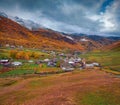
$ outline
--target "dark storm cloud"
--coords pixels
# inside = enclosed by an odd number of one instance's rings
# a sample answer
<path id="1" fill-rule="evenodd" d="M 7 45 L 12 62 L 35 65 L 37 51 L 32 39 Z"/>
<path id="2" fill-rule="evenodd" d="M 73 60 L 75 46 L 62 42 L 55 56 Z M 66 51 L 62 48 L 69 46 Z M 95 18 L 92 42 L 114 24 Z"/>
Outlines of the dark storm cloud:
<path id="1" fill-rule="evenodd" d="M 118 21 L 120 20 L 119 9 L 120 9 L 119 4 L 120 4 L 119 0 L 0 0 L 0 10 L 9 14 L 9 15 L 16 16 L 16 15 L 23 18 L 28 19 L 30 19 L 41 24 L 46 27 L 54 29 L 58 31 L 71 32 L 79 32 L 94 33 L 98 33 L 102 34 L 106 33 L 120 33 Z"/>
<path id="2" fill-rule="evenodd" d="M 0 7 L 1 7 L 5 8 L 3 7 L 8 8 L 13 8 L 17 5 L 20 5 L 18 6 L 22 8 L 21 9 L 29 10 L 30 11 L 34 11 L 39 9 L 46 10 L 51 10 L 52 9 L 53 10 L 54 9 L 57 2 L 54 0 L 0 0 Z"/>

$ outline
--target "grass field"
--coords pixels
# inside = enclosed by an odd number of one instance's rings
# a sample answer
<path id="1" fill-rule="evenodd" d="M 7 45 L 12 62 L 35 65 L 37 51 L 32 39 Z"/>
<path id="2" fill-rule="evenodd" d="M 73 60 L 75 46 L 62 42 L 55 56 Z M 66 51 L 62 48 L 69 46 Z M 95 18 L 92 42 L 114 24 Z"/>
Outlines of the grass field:
<path id="1" fill-rule="evenodd" d="M 38 73 L 42 73 L 55 72 L 59 72 L 63 71 L 59 68 L 55 67 L 47 67 L 47 65 L 45 64 L 41 67 L 40 68 L 38 64 L 31 63 L 33 64 L 26 63 L 25 64 L 21 66 L 14 67 L 10 68 L 13 69 L 6 72 L 0 73 L 0 77 L 14 77 L 22 75 L 31 74 Z M 0 67 L 1 68 L 0 71 L 1 71 L 3 67 Z"/>
<path id="2" fill-rule="evenodd" d="M 43 77 L 37 77 L 37 76 L 25 78 L 21 77 L 11 78 L 0 78 L 0 105 L 120 105 L 120 99 L 119 101 L 120 93 L 120 78 L 116 78 L 109 74 L 102 71 L 96 70 L 90 70 L 86 71 L 76 71 L 67 73 L 52 75 L 47 76 Z"/>
<path id="3" fill-rule="evenodd" d="M 102 68 L 110 69 L 111 70 L 120 72 L 120 51 L 115 51 L 103 52 L 100 51 L 96 52 L 90 52 L 86 54 L 81 55 L 81 57 L 83 57 L 87 59 L 87 61 L 92 62 L 98 62 L 104 67 Z"/>
<path id="4" fill-rule="evenodd" d="M 78 104 L 79 105 L 119 105 L 120 103 L 120 101 L 118 99 L 119 95 L 114 94 L 114 92 L 110 92 L 105 90 L 100 90 L 93 92 L 89 92 L 84 95 L 83 96 L 81 100 L 80 101 L 81 94 L 79 94 L 81 93 L 77 94 L 76 99 L 78 100 L 76 100 Z"/>

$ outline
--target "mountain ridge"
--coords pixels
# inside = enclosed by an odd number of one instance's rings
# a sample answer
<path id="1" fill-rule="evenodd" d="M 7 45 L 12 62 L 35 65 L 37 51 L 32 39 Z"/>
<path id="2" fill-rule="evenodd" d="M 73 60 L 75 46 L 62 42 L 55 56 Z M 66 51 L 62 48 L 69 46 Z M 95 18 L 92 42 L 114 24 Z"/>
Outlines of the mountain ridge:
<path id="1" fill-rule="evenodd" d="M 1 23 L 3 17 L 6 22 L 3 22 L 4 24 L 5 25 L 1 24 L 0 31 L 1 31 L 0 33 L 5 34 L 6 38 L 1 37 L 3 42 L 4 39 L 4 42 L 11 42 L 14 38 L 14 41 L 12 43 L 15 41 L 15 42 L 19 43 L 23 42 L 29 45 L 28 43 L 34 43 L 30 46 L 34 46 L 34 45 L 38 46 L 48 47 L 48 50 L 50 46 L 53 48 L 53 46 L 56 46 L 56 48 L 62 46 L 65 48 L 60 42 L 61 42 L 65 45 L 69 46 L 69 48 L 71 47 L 73 49 L 77 49 L 77 47 L 81 49 L 82 48 L 84 47 L 85 50 L 90 51 L 96 49 L 101 49 L 106 46 L 108 46 L 114 43 L 115 42 L 120 40 L 120 37 L 110 36 L 108 37 L 96 35 L 91 35 L 80 33 L 74 33 L 70 34 L 62 32 L 54 31 L 54 30 L 43 27 L 41 25 L 34 22 L 30 20 L 26 20 L 18 17 L 11 17 L 4 13 L 5 12 L 0 12 L 1 19 L 0 17 Z M 48 41 L 50 45 L 46 45 Z M 11 33 L 14 36 L 10 36 Z M 11 22 L 9 24 L 9 21 L 13 21 Z M 36 41 L 31 41 L 33 39 Z M 74 48 L 74 46 L 75 44 L 76 48 Z M 39 43 L 38 42 L 41 42 L 41 44 Z M 37 45 L 36 45 L 37 43 L 39 44 Z M 8 20 L 8 24 L 7 22 Z M 17 38 L 18 37 L 20 38 Z"/>
<path id="2" fill-rule="evenodd" d="M 61 40 L 57 40 L 43 36 L 44 32 L 40 32 L 39 35 L 35 35 L 33 31 L 31 32 L 32 31 L 28 29 L 15 22 L 8 18 L 0 16 L 0 40 L 2 44 L 7 44 L 9 43 L 15 45 L 22 45 L 26 47 L 40 48 L 53 49 L 60 49 L 60 50 L 64 49 L 81 50 L 83 49 L 83 47 L 77 43 L 70 43 L 62 39 Z M 55 34 L 56 32 L 53 31 L 53 32 L 55 36 L 56 37 L 60 38 L 59 37 L 63 38 L 63 36 L 57 33 L 56 35 Z M 45 29 L 42 30 L 46 31 Z M 56 36 L 57 34 L 59 36 Z M 70 40 L 69 38 L 68 40 Z"/>

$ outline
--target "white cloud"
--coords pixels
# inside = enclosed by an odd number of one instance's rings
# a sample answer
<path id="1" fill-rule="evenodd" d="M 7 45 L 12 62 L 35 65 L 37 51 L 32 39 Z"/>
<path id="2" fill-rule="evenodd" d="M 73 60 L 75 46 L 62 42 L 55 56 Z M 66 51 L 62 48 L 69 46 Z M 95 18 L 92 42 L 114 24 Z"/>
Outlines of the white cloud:
<path id="1" fill-rule="evenodd" d="M 89 29 L 85 29 L 80 27 L 76 25 L 72 25 L 58 21 L 55 20 L 51 18 L 41 17 L 39 17 L 40 23 L 41 24 L 45 27 L 55 29 L 53 30 L 64 32 L 71 33 L 72 32 L 76 33 L 83 32 L 87 32 L 85 33 L 89 32 Z"/>
<path id="2" fill-rule="evenodd" d="M 101 15 L 100 22 L 102 23 L 101 26 L 102 26 L 100 30 L 102 32 L 107 32 L 114 31 L 116 29 L 113 16 L 111 15 L 113 14 L 108 13 L 104 13 L 106 14 Z"/>
<path id="3" fill-rule="evenodd" d="M 103 14 L 103 12 L 101 12 L 98 14 L 91 14 L 93 13 L 86 14 L 86 18 L 90 19 L 92 21 L 96 21 L 99 26 L 96 31 L 99 33 L 103 34 L 107 33 L 111 34 L 109 33 L 116 33 L 114 32 L 120 33 L 119 27 L 120 27 L 119 23 L 120 19 L 119 21 L 120 18 L 118 20 L 117 17 L 120 17 L 118 12 L 120 9 L 120 4 L 119 0 L 115 0 L 111 6 L 107 6 L 106 10 Z M 95 24 L 94 24 L 91 26 L 95 27 Z"/>
<path id="4" fill-rule="evenodd" d="M 93 20 L 91 21 L 96 21 L 100 20 L 100 16 L 98 15 L 93 15 L 89 16 L 91 15 L 88 16 L 87 14 L 86 18 Z"/>
<path id="5" fill-rule="evenodd" d="M 26 8 L 22 8 L 22 6 L 18 4 L 14 5 L 10 10 L 6 8 L 6 9 L 0 7 L 1 11 L 3 9 L 4 11 L 2 12 L 6 12 L 9 15 L 16 16 L 20 17 L 24 19 L 28 19 L 38 23 L 45 27 L 53 29 L 57 31 L 70 32 L 80 33 L 81 32 L 91 34 L 102 34 L 113 33 L 115 32 L 120 33 L 119 26 L 120 28 L 119 20 L 120 22 L 120 1 L 118 0 L 114 0 L 112 4 L 108 6 L 107 7 L 105 11 L 103 12 L 100 11 L 101 7 L 105 1 L 105 0 L 64 0 L 57 0 L 56 6 L 49 10 L 47 9 L 47 5 L 51 5 L 49 4 L 45 4 L 45 8 L 39 7 L 39 9 L 36 8 L 33 10 Z"/>
<path id="6" fill-rule="evenodd" d="M 13 6 L 14 7 L 8 10 L 9 9 L 2 9 L 1 7 L 1 10 L 10 16 L 17 16 L 24 19 L 29 20 L 33 20 L 34 22 L 38 22 L 39 20 L 39 16 L 42 16 L 42 11 L 41 10 L 37 10 L 33 12 L 27 10 L 23 8 L 23 9 L 18 5 L 20 4 L 17 4 Z M 12 12 L 11 13 L 11 11 L 12 11 Z"/>
<path id="7" fill-rule="evenodd" d="M 79 13 L 81 10 L 81 12 L 86 11 L 86 8 L 85 8 L 81 5 L 80 4 L 72 3 L 73 4 L 69 3 L 69 4 L 65 2 L 62 2 L 61 5 L 58 6 L 59 9 L 66 15 L 74 15 L 72 14 L 76 15 L 74 14 L 79 15 L 75 13 Z"/>
<path id="8" fill-rule="evenodd" d="M 74 2 L 69 2 L 71 3 L 65 2 L 61 2 L 61 5 L 58 5 L 58 7 L 63 14 L 68 18 L 68 21 L 70 20 L 69 19 L 70 17 L 72 21 L 69 22 L 71 23 L 70 25 L 67 21 L 65 22 L 55 21 L 53 17 L 52 19 L 46 18 L 44 16 L 43 20 L 41 17 L 41 19 L 43 23 L 46 27 L 51 28 L 51 27 L 56 30 L 60 31 L 69 32 L 82 32 L 91 34 L 103 34 L 103 35 L 108 33 L 108 34 L 116 32 L 120 33 L 119 27 L 120 27 L 117 17 L 119 16 L 120 17 L 117 11 L 119 11 L 120 9 L 120 4 L 119 0 L 114 0 L 114 1 L 111 5 L 107 6 L 105 11 L 104 13 L 99 11 L 101 7 L 102 3 L 103 5 L 104 0 L 100 0 L 100 2 L 95 4 L 95 6 L 90 8 L 90 7 L 85 6 L 81 4 L 78 4 Z M 78 24 L 73 24 L 76 23 Z"/>
<path id="9" fill-rule="evenodd" d="M 100 23 L 101 21 L 103 23 L 102 26 L 101 30 L 99 31 L 104 32 L 113 32 L 117 31 L 115 32 L 119 31 L 120 33 L 119 26 L 120 26 L 117 18 L 120 14 L 119 14 L 115 12 L 120 10 L 120 2 L 117 0 L 115 1 L 114 2 L 111 6 L 109 6 L 107 7 L 106 12 L 101 15 Z"/>
<path id="10" fill-rule="evenodd" d="M 102 32 L 106 32 L 113 31 L 117 28 L 115 26 L 113 14 L 112 14 L 108 12 L 104 12 L 106 13 L 101 13 L 98 15 L 94 14 L 96 15 L 93 14 L 89 16 L 85 16 L 88 18 L 92 20 L 93 21 L 97 21 L 97 23 L 99 26 L 97 31 Z"/>

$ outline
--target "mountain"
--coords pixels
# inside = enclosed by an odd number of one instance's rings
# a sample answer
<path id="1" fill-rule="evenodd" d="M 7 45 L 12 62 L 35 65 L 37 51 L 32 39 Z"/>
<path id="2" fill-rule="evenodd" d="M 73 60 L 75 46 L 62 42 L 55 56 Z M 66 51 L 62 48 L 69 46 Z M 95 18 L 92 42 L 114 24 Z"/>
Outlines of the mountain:
<path id="1" fill-rule="evenodd" d="M 65 36 L 58 32 L 54 31 L 50 29 L 46 29 L 40 28 L 36 30 L 34 30 L 30 31 L 34 34 L 39 36 L 40 35 L 43 37 L 48 38 L 52 40 L 53 39 L 57 41 L 64 41 L 70 44 L 75 45 L 76 43 L 74 40 L 67 36 Z M 42 34 L 41 35 L 41 33 L 42 33 Z"/>
<path id="2" fill-rule="evenodd" d="M 52 30 L 45 29 L 43 28 L 39 30 L 38 31 L 34 30 L 33 31 L 28 29 L 29 28 L 26 28 L 14 21 L 6 17 L 2 16 L 0 16 L 0 43 L 2 46 L 6 44 L 8 44 L 16 46 L 21 46 L 21 45 L 25 47 L 34 48 L 46 49 L 51 50 L 51 49 L 58 50 L 62 50 L 66 49 L 65 50 L 69 49 L 76 50 L 83 50 L 83 47 L 79 44 L 77 42 L 73 42 L 75 41 L 68 39 L 70 38 L 65 37 L 59 33 Z"/>
<path id="3" fill-rule="evenodd" d="M 78 43 L 83 46 L 84 46 L 85 50 L 90 51 L 96 49 L 100 49 L 104 46 L 102 44 L 92 39 L 91 39 L 85 35 L 83 34 L 79 34 L 81 35 L 75 34 L 76 35 L 72 34 L 69 34 L 71 35 L 63 34 L 70 37 L 74 39 L 74 41 Z"/>
<path id="4" fill-rule="evenodd" d="M 34 29 L 42 28 L 42 26 L 41 25 L 36 23 L 31 20 L 27 20 L 20 18 L 16 16 L 14 17 L 11 18 L 11 19 L 21 25 L 31 30 Z"/>
<path id="5" fill-rule="evenodd" d="M 12 20 L 25 27 L 31 30 L 33 29 L 44 28 L 44 27 L 37 23 L 31 20 L 29 20 L 23 19 L 17 16 L 13 17 L 14 16 L 10 16 L 3 12 L 0 12 L 0 16 L 8 18 Z"/>
<path id="6" fill-rule="evenodd" d="M 91 51 L 96 49 L 100 49 L 104 46 L 102 44 L 96 41 L 90 39 L 86 37 L 83 37 L 79 39 L 78 37 L 79 40 L 77 41 L 83 46 L 84 46 L 87 51 Z"/>
<path id="7" fill-rule="evenodd" d="M 116 41 L 119 41 L 120 39 L 120 37 L 116 36 L 111 36 L 109 37 L 106 38 Z"/>
<path id="8" fill-rule="evenodd" d="M 96 41 L 103 45 L 108 45 L 114 42 L 114 40 L 112 39 L 110 39 L 106 37 L 95 35 L 90 35 L 86 37 L 90 38 L 92 40 Z"/>
<path id="9" fill-rule="evenodd" d="M 108 37 L 96 35 L 92 35 L 80 34 L 70 34 L 70 36 L 75 38 L 76 39 L 80 39 L 84 37 L 97 42 L 103 45 L 108 45 L 116 41 L 120 40 L 120 37 L 114 37 L 112 36 Z"/>
<path id="10" fill-rule="evenodd" d="M 5 40 L 8 40 L 9 43 L 9 41 L 14 39 L 16 45 L 16 41 L 19 46 L 21 42 L 23 46 L 27 46 L 29 45 L 32 47 L 37 47 L 41 48 L 41 47 L 50 49 L 65 48 L 67 45 L 68 48 L 77 49 L 75 50 L 80 49 L 84 47 L 85 50 L 90 51 L 96 49 L 101 49 L 106 46 L 113 44 L 115 42 L 120 40 L 120 37 L 115 37 L 111 36 L 107 37 L 96 35 L 89 35 L 81 33 L 75 33 L 69 34 L 61 32 L 59 32 L 49 29 L 46 28 L 37 23 L 33 22 L 35 21 L 27 20 L 23 19 L 16 16 L 16 17 L 9 16 L 3 12 L 0 12 L 1 19 L 0 17 L 0 19 L 2 24 L 0 24 L 1 29 L 0 30 L 0 34 L 4 36 L 1 36 L 3 42 L 3 39 L 5 44 Z M 25 44 L 25 43 L 29 43 L 30 44 Z M 34 39 L 35 41 L 31 40 Z M 12 44 L 14 43 L 12 42 L 11 42 Z M 5 35 L 5 39 L 4 37 Z M 66 46 L 64 46 L 65 44 Z"/>
<path id="11" fill-rule="evenodd" d="M 115 51 L 120 51 L 120 41 L 119 41 L 112 43 L 113 44 L 106 46 L 108 47 L 104 47 L 108 50 Z"/>
<path id="12" fill-rule="evenodd" d="M 77 42 L 84 46 L 86 50 L 90 51 L 96 49 L 103 49 L 104 46 L 105 48 L 105 46 L 113 44 L 115 42 L 120 40 L 120 37 L 116 37 L 112 36 L 107 37 L 96 35 L 89 35 L 81 33 L 76 33 L 70 34 L 62 33 L 63 35 L 68 36 L 72 38 Z"/>
<path id="13" fill-rule="evenodd" d="M 3 12 L 0 11 L 0 16 L 7 18 L 8 18 L 8 15 Z"/>

